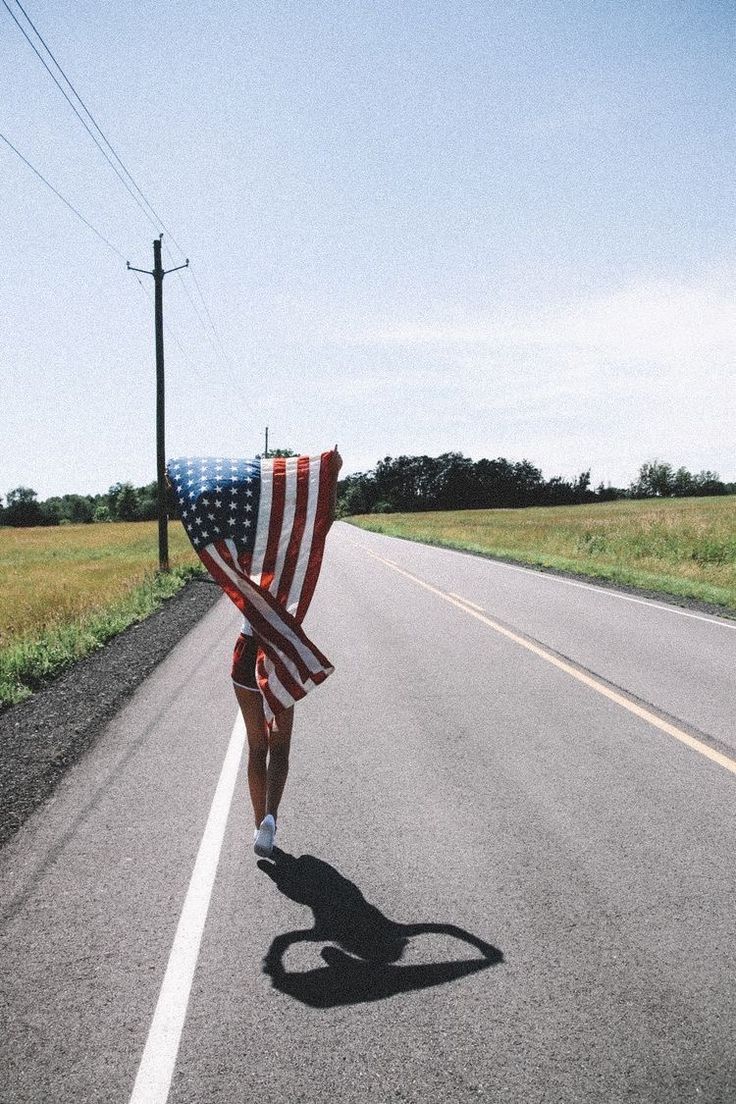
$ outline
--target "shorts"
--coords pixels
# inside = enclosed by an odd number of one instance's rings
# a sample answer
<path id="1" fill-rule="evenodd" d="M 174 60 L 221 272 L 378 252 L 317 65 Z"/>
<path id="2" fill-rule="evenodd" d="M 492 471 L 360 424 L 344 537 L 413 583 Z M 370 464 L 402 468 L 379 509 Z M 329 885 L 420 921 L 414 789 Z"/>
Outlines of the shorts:
<path id="1" fill-rule="evenodd" d="M 258 686 L 256 680 L 255 669 L 258 647 L 255 637 L 240 633 L 234 648 L 231 675 L 233 683 L 237 686 L 251 690 L 258 691 Z"/>

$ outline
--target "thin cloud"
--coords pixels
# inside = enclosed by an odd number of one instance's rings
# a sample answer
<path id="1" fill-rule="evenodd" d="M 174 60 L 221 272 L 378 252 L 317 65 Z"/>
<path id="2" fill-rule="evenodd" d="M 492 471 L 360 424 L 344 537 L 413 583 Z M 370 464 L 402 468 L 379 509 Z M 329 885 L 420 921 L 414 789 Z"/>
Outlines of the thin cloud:
<path id="1" fill-rule="evenodd" d="M 422 322 L 376 328 L 363 334 L 358 343 L 371 345 L 445 347 L 480 346 L 509 351 L 574 350 L 619 361 L 639 362 L 648 361 L 672 363 L 703 354 L 731 358 L 736 352 L 736 314 L 732 297 L 721 283 L 714 286 L 693 287 L 658 285 L 635 286 L 604 295 L 534 311 L 501 311 L 484 319 L 465 320 L 437 325 Z"/>

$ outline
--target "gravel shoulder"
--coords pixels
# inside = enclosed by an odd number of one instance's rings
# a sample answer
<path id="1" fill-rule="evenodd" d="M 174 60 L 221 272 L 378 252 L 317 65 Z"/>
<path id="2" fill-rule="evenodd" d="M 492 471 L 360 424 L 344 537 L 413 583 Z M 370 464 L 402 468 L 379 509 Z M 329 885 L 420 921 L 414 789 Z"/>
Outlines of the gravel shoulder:
<path id="1" fill-rule="evenodd" d="M 212 580 L 192 580 L 149 617 L 125 630 L 103 648 L 79 662 L 27 701 L 11 708 L 0 716 L 0 846 L 6 842 L 50 795 L 61 777 L 96 739 L 105 725 L 135 690 L 223 594 Z"/>

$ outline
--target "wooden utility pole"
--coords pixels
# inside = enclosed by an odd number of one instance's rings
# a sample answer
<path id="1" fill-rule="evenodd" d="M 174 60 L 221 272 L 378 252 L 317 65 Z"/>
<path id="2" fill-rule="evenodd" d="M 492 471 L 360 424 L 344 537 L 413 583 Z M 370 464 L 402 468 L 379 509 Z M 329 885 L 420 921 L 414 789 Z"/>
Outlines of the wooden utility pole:
<path id="1" fill-rule="evenodd" d="M 165 401 L 163 323 L 163 303 L 162 292 L 164 276 L 169 272 L 174 272 L 189 266 L 188 258 L 184 264 L 173 269 L 164 271 L 161 260 L 161 236 L 153 242 L 154 260 L 153 271 L 135 268 L 127 262 L 127 270 L 153 275 L 154 280 L 155 300 L 155 349 L 157 386 L 156 391 L 156 442 L 157 464 L 157 498 L 159 561 L 159 571 L 169 572 L 165 461 Z"/>
<path id="2" fill-rule="evenodd" d="M 268 427 L 265 427 L 265 439 L 264 458 L 268 458 Z"/>

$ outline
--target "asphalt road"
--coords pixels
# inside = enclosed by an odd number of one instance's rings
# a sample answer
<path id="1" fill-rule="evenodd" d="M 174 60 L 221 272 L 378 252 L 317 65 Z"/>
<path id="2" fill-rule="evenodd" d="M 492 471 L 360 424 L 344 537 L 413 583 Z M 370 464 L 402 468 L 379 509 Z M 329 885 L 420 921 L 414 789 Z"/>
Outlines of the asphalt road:
<path id="1" fill-rule="evenodd" d="M 297 707 L 292 772 L 280 818 L 278 862 L 257 866 L 228 665 L 239 616 L 223 599 L 152 674 L 44 805 L 0 853 L 2 972 L 2 1101 L 245 1102 L 378 1101 L 730 1102 L 736 1099 L 735 626 L 731 622 L 471 557 L 394 541 L 337 524 L 306 628 L 336 665 L 335 675 Z"/>

